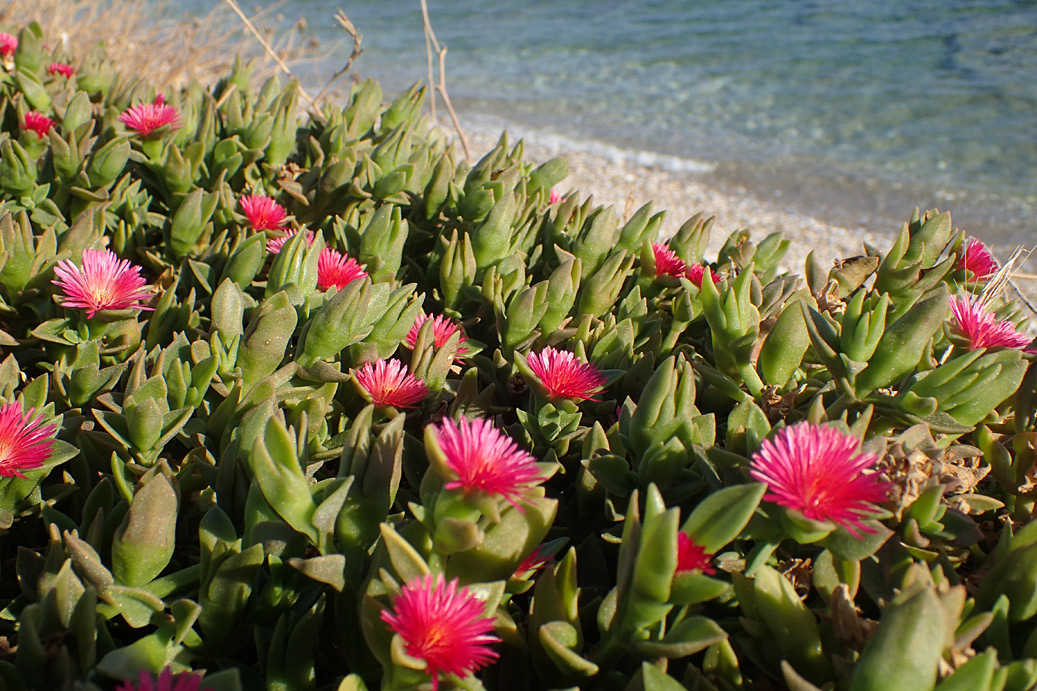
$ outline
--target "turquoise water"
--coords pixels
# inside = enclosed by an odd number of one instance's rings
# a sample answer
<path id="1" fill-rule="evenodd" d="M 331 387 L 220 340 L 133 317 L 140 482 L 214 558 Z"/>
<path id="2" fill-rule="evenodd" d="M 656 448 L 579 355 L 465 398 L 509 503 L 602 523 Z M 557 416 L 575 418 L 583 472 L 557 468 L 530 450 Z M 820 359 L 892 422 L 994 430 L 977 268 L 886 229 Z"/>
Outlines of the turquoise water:
<path id="1" fill-rule="evenodd" d="M 728 0 L 620 2 L 599 0 L 454 2 L 429 0 L 437 37 L 448 46 L 448 88 L 462 112 L 495 114 L 522 125 L 637 150 L 659 152 L 713 164 L 712 178 L 839 223 L 862 223 L 879 231 L 904 218 L 915 205 L 953 209 L 957 224 L 1000 244 L 1033 243 L 1037 198 L 1037 3 L 1005 0 L 846 0 L 842 2 Z M 343 6 L 364 35 L 365 53 L 355 66 L 361 75 L 377 77 L 390 88 L 400 88 L 427 75 L 420 7 L 416 1 L 352 0 Z M 287 24 L 302 15 L 325 45 L 342 36 L 331 19 L 339 0 L 298 0 L 278 7 Z M 344 43 L 333 64 L 343 61 L 349 49 Z"/>

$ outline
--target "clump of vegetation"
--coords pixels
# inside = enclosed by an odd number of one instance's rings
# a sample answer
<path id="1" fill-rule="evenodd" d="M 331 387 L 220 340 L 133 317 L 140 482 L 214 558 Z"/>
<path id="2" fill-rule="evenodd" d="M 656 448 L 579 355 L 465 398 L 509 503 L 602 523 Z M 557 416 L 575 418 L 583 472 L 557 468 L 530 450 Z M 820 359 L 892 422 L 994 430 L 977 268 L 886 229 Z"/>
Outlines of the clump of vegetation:
<path id="1" fill-rule="evenodd" d="M 242 64 L 214 86 L 161 91 L 103 59 L 45 49 L 38 26 L 0 37 L 0 395 L 0 628 L 0 689 L 352 689 L 373 688 L 832 689 L 1029 689 L 1037 680 L 1037 531 L 1034 527 L 1035 379 L 1019 309 L 997 296 L 1005 272 L 942 213 L 915 213 L 886 253 L 872 247 L 827 271 L 809 258 L 802 278 L 779 270 L 788 242 L 775 233 L 755 244 L 743 230 L 730 235 L 715 257 L 704 256 L 713 220 L 694 216 L 665 245 L 656 242 L 662 216 L 646 206 L 624 221 L 576 193 L 552 194 L 567 174 L 564 159 L 531 165 L 506 138 L 473 167 L 463 162 L 422 115 L 424 91 L 416 86 L 386 105 L 376 82 L 357 84 L 346 103 L 296 118 L 297 84 L 269 80 L 255 93 Z"/>

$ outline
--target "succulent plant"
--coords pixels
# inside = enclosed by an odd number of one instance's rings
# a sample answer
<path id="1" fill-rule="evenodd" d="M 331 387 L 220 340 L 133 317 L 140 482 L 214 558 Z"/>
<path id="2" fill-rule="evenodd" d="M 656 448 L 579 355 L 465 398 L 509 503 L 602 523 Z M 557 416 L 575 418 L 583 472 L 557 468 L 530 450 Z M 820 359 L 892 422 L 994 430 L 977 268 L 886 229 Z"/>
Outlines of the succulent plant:
<path id="1" fill-rule="evenodd" d="M 626 220 L 572 191 L 563 200 L 550 194 L 568 172 L 563 158 L 530 165 L 507 137 L 471 167 L 421 115 L 425 90 L 417 85 L 386 105 L 376 82 L 357 83 L 343 105 L 296 117 L 298 86 L 270 80 L 255 92 L 243 64 L 209 90 L 197 84 L 164 95 L 93 53 L 68 80 L 31 26 L 0 76 L 0 391 L 0 598 L 1 688 L 109 688 L 117 682 L 233 689 L 493 688 L 712 689 L 1030 689 L 1037 681 L 1037 531 L 1034 527 L 1037 380 L 1022 312 L 998 294 L 997 264 L 940 213 L 916 211 L 885 253 L 871 247 L 825 271 L 811 255 L 801 277 L 784 270 L 785 238 L 734 232 L 707 265 L 713 220 L 697 214 L 665 243 L 658 236 L 663 217 L 648 204 Z"/>

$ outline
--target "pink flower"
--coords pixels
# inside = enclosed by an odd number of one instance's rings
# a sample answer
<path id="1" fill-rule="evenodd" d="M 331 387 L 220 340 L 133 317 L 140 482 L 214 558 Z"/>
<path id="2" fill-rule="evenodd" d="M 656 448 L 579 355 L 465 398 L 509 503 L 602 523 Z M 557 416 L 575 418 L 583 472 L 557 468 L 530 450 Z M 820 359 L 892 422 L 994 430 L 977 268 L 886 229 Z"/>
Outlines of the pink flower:
<path id="1" fill-rule="evenodd" d="M 34 408 L 23 413 L 20 403 L 13 402 L 0 405 L 0 477 L 24 477 L 21 471 L 39 468 L 49 458 L 52 448 L 52 438 L 58 429 L 53 425 L 42 427 L 42 416 L 32 420 Z"/>
<path id="2" fill-rule="evenodd" d="M 299 232 L 296 228 L 286 232 L 284 236 L 268 240 L 266 247 L 267 251 L 273 254 L 278 254 L 288 240 Z M 308 245 L 312 247 L 315 237 L 309 230 L 305 231 Z"/>
<path id="3" fill-rule="evenodd" d="M 858 448 L 858 439 L 833 427 L 802 422 L 790 427 L 784 427 L 763 442 L 760 449 L 752 457 L 750 474 L 755 480 L 768 484 L 768 491 L 764 499 L 803 513 L 809 520 L 830 521 L 845 527 L 850 534 L 859 537 L 856 529 L 871 532 L 862 522 L 863 517 L 878 510 L 872 504 L 886 499 L 888 485 L 875 474 L 862 472 L 876 464 L 877 456 L 867 453 L 854 455 Z"/>
<path id="4" fill-rule="evenodd" d="M 533 574 L 548 564 L 550 557 L 544 554 L 542 544 L 528 554 L 515 570 L 512 577 L 519 579 L 527 579 Z"/>
<path id="5" fill-rule="evenodd" d="M 459 324 L 444 315 L 438 315 L 433 320 L 433 335 L 435 348 L 443 347 L 454 333 L 460 331 L 457 351 L 455 357 L 458 361 L 469 353 L 468 348 L 463 345 L 467 339 Z M 429 319 L 431 315 L 419 314 L 414 324 L 403 341 L 413 350 L 417 340 L 418 334 L 423 324 Z"/>
<path id="6" fill-rule="evenodd" d="M 165 104 L 164 97 L 160 94 L 153 103 L 146 103 L 133 106 L 118 116 L 119 121 L 129 128 L 142 135 L 146 136 L 161 127 L 168 126 L 172 129 L 180 128 L 180 114 L 174 107 Z"/>
<path id="7" fill-rule="evenodd" d="M 980 240 L 974 238 L 969 240 L 959 261 L 957 269 L 970 272 L 975 280 L 986 280 L 995 274 L 1000 268 L 988 249 Z"/>
<path id="8" fill-rule="evenodd" d="M 553 205 L 558 203 L 564 200 L 561 195 L 556 189 L 552 188 L 549 194 L 549 205 Z"/>
<path id="9" fill-rule="evenodd" d="M 664 244 L 656 243 L 652 245 L 656 264 L 656 278 L 660 277 L 664 275 L 677 276 L 684 275 L 687 267 L 684 261 L 680 259 L 677 255 Z"/>
<path id="10" fill-rule="evenodd" d="M 491 647 L 502 640 L 493 634 L 494 618 L 485 614 L 486 605 L 465 588 L 459 588 L 458 578 L 445 583 L 442 575 L 417 577 L 406 583 L 393 599 L 392 610 L 382 610 L 381 617 L 391 630 L 402 639 L 407 655 L 426 662 L 426 671 L 431 678 L 433 691 L 437 691 L 440 673 L 464 678 L 496 659 L 499 654 Z"/>
<path id="11" fill-rule="evenodd" d="M 139 682 L 135 684 L 125 680 L 115 691 L 200 691 L 201 687 L 202 675 L 191 672 L 185 672 L 174 675 L 171 668 L 167 666 L 162 671 L 156 680 L 151 674 L 142 669 L 139 673 Z"/>
<path id="12" fill-rule="evenodd" d="M 275 230 L 280 228 L 284 225 L 287 213 L 283 207 L 271 198 L 260 195 L 244 195 L 239 202 L 251 226 L 256 230 Z"/>
<path id="13" fill-rule="evenodd" d="M 61 260 L 53 270 L 60 280 L 51 281 L 65 291 L 61 306 L 87 310 L 87 317 L 91 318 L 98 312 L 104 310 L 117 310 L 131 308 L 146 310 L 154 309 L 138 304 L 152 296 L 145 278 L 140 275 L 142 269 L 127 260 L 120 260 L 112 250 L 83 250 L 81 269 L 69 260 Z"/>
<path id="14" fill-rule="evenodd" d="M 592 395 L 601 391 L 607 380 L 594 365 L 580 362 L 571 352 L 545 347 L 539 354 L 530 353 L 527 359 L 530 368 L 547 390 L 550 400 L 564 399 L 597 401 Z"/>
<path id="15" fill-rule="evenodd" d="M 16 36 L 8 33 L 0 33 L 0 57 L 7 57 L 13 55 L 18 46 L 18 40 Z"/>
<path id="16" fill-rule="evenodd" d="M 24 130 L 35 132 L 38 138 L 41 139 L 47 136 L 51 128 L 56 124 L 54 120 L 40 113 L 33 111 L 28 111 L 20 128 Z"/>
<path id="17" fill-rule="evenodd" d="M 1017 330 L 1009 320 L 998 321 L 994 314 L 987 312 L 982 302 L 965 297 L 951 297 L 950 306 L 956 322 L 951 329 L 969 341 L 969 349 L 1004 347 L 1013 348 L 1022 348 L 1029 345 L 1033 339 Z"/>
<path id="18" fill-rule="evenodd" d="M 50 75 L 60 74 L 67 78 L 71 78 L 75 73 L 75 69 L 70 65 L 58 62 L 54 62 L 48 66 L 47 70 Z"/>
<path id="19" fill-rule="evenodd" d="M 445 458 L 446 466 L 456 477 L 445 484 L 446 489 L 462 489 L 465 493 L 480 492 L 496 497 L 501 497 L 520 510 L 518 503 L 534 488 L 544 481 L 534 458 L 528 453 L 518 448 L 514 440 L 498 431 L 489 420 L 479 419 L 469 422 L 465 417 L 456 422 L 449 418 L 444 418 L 438 426 L 432 425 L 432 431 Z"/>
<path id="20" fill-rule="evenodd" d="M 698 545 L 684 532 L 679 532 L 677 543 L 677 562 L 676 573 L 698 570 L 703 573 L 711 575 L 717 573 L 711 562 L 713 555 L 707 554 L 704 548 Z"/>
<path id="21" fill-rule="evenodd" d="M 340 290 L 354 280 L 368 275 L 360 266 L 356 260 L 335 250 L 324 247 L 318 259 L 318 285 L 322 290 L 326 290 L 333 286 Z"/>
<path id="22" fill-rule="evenodd" d="M 412 408 L 428 394 L 428 387 L 424 382 L 410 373 L 406 365 L 397 359 L 367 362 L 358 370 L 354 370 L 353 375 L 356 381 L 367 393 L 375 405 L 403 408 Z"/>
<path id="23" fill-rule="evenodd" d="M 688 266 L 684 275 L 690 281 L 700 289 L 704 278 L 708 274 L 714 283 L 720 282 L 721 277 L 712 273 L 711 269 L 707 266 L 696 264 Z"/>

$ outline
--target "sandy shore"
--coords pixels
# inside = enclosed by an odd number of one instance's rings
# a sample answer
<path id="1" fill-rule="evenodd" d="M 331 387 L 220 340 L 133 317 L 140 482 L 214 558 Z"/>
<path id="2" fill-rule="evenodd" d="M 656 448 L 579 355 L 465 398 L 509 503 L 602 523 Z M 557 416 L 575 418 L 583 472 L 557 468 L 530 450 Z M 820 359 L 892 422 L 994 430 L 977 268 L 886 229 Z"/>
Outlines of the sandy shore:
<path id="1" fill-rule="evenodd" d="M 801 273 L 806 254 L 813 249 L 825 265 L 836 259 L 863 254 L 863 241 L 884 249 L 892 239 L 865 230 L 841 227 L 755 198 L 742 189 L 720 189 L 709 183 L 709 167 L 665 156 L 652 156 L 590 142 L 583 142 L 513 126 L 495 119 L 470 117 L 465 131 L 475 161 L 495 146 L 502 130 L 507 126 L 510 142 L 525 140 L 526 161 L 541 162 L 558 155 L 568 159 L 570 174 L 557 188 L 563 194 L 571 190 L 594 195 L 595 203 L 614 206 L 621 219 L 625 220 L 645 203 L 654 202 L 654 211 L 667 211 L 662 233 L 664 238 L 675 232 L 686 219 L 698 212 L 716 216 L 716 221 L 710 243 L 710 252 L 716 252 L 731 231 L 749 229 L 754 239 L 761 240 L 770 233 L 781 230 L 792 242 L 784 264 L 787 269 Z"/>
<path id="2" fill-rule="evenodd" d="M 863 254 L 864 241 L 884 252 L 891 245 L 896 227 L 880 232 L 862 227 L 848 228 L 755 197 L 742 188 L 722 189 L 710 182 L 711 168 L 672 157 L 635 152 L 588 141 L 584 142 L 510 124 L 496 118 L 469 116 L 463 119 L 474 162 L 495 146 L 503 130 L 508 129 L 511 144 L 524 139 L 526 161 L 539 163 L 556 156 L 564 156 L 569 162 L 570 175 L 556 188 L 563 194 L 572 190 L 594 195 L 595 203 L 613 206 L 623 221 L 644 204 L 653 201 L 653 211 L 667 211 L 660 237 L 669 237 L 693 214 L 703 212 L 716 217 L 708 251 L 716 253 L 730 232 L 747 228 L 757 242 L 776 230 L 782 232 L 791 243 L 783 264 L 783 269 L 802 275 L 806 256 L 812 249 L 823 265 L 831 265 L 834 260 Z M 1021 296 L 1030 304 L 1031 319 L 1037 315 L 1037 282 L 1019 276 L 1006 289 L 1009 298 Z M 453 138 L 457 134 L 445 127 Z"/>

